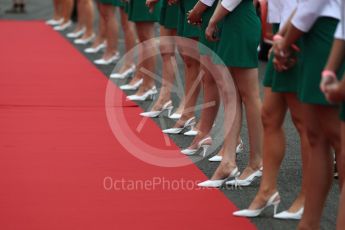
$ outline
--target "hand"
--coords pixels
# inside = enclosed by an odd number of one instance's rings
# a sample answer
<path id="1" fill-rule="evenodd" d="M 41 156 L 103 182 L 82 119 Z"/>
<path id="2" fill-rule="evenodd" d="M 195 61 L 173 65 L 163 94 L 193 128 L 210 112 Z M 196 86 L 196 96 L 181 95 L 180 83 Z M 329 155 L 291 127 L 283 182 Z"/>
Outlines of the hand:
<path id="1" fill-rule="evenodd" d="M 170 6 L 178 3 L 179 0 L 165 0 L 168 1 L 168 5 L 170 5 Z"/>
<path id="2" fill-rule="evenodd" d="M 207 40 L 210 41 L 214 42 L 219 40 L 219 38 L 217 36 L 218 29 L 216 24 L 212 23 L 211 22 L 210 20 L 210 24 L 209 22 L 208 26 L 205 31 L 205 35 Z"/>
<path id="3" fill-rule="evenodd" d="M 328 83 L 324 86 L 324 94 L 327 100 L 331 103 L 339 103 L 345 100 L 345 93 L 341 88 L 339 83 L 337 79 L 336 80 Z"/>
<path id="4" fill-rule="evenodd" d="M 156 4 L 159 0 L 146 0 L 146 5 L 149 9 L 149 10 L 151 14 L 154 10 L 154 8 Z"/>
<path id="5" fill-rule="evenodd" d="M 297 61 L 297 59 L 294 55 L 296 51 L 297 47 L 293 46 L 296 48 L 289 47 L 291 48 L 285 49 L 283 47 L 283 38 L 281 37 L 282 38 L 274 39 L 273 46 L 274 58 L 273 62 L 276 70 L 279 72 L 285 71 L 289 69 L 295 65 Z"/>
<path id="6" fill-rule="evenodd" d="M 201 17 L 202 15 L 194 8 L 188 12 L 187 15 L 187 21 L 189 24 L 196 25 L 200 25 L 202 22 L 202 17 Z"/>

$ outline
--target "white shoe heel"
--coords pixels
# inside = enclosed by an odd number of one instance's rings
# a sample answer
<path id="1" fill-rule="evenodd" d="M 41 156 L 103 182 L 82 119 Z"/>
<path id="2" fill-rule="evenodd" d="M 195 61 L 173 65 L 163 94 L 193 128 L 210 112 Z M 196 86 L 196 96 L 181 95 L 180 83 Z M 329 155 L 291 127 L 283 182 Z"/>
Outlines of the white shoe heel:
<path id="1" fill-rule="evenodd" d="M 203 151 L 203 157 L 205 157 L 208 149 L 211 145 L 212 143 L 212 139 L 211 137 L 207 137 L 199 141 L 199 142 L 196 149 L 192 149 L 188 148 L 181 151 L 182 154 L 188 155 L 192 155 L 196 154 L 201 148 Z"/>
<path id="2" fill-rule="evenodd" d="M 223 186 L 226 181 L 232 178 L 236 177 L 240 174 L 237 167 L 233 169 L 229 175 L 229 176 L 223 179 L 213 180 L 209 180 L 199 183 L 198 186 L 203 187 L 217 188 Z"/>
<path id="3" fill-rule="evenodd" d="M 164 104 L 161 110 L 155 111 L 151 111 L 140 113 L 141 116 L 146 117 L 150 117 L 152 118 L 160 116 L 160 115 L 166 111 L 168 111 L 168 117 L 173 109 L 172 102 L 170 99 L 168 102 Z"/>
<path id="4" fill-rule="evenodd" d="M 276 215 L 278 207 L 280 203 L 279 193 L 277 192 L 271 196 L 263 208 L 259 209 L 253 210 L 246 209 L 234 212 L 233 214 L 234 216 L 243 217 L 256 217 L 260 215 L 265 209 L 271 206 L 275 207 L 274 208 L 274 215 Z"/>
<path id="5" fill-rule="evenodd" d="M 243 187 L 250 186 L 255 179 L 261 177 L 262 175 L 262 168 L 260 168 L 260 169 L 254 172 L 246 178 L 242 180 L 237 179 L 226 182 L 226 185 L 232 185 L 241 186 Z"/>
<path id="6" fill-rule="evenodd" d="M 130 76 L 135 72 L 136 68 L 136 67 L 133 63 L 133 65 L 122 73 L 112 73 L 110 76 L 110 78 L 117 79 L 124 79 Z"/>
<path id="7" fill-rule="evenodd" d="M 128 84 L 120 86 L 120 89 L 125 90 L 137 90 L 143 83 L 143 79 L 138 80 L 136 83 L 135 83 L 132 85 Z"/>
<path id="8" fill-rule="evenodd" d="M 183 126 L 184 127 L 178 128 L 172 128 L 163 130 L 162 132 L 168 134 L 178 134 L 182 132 L 184 130 L 189 127 L 191 127 L 195 125 L 195 117 L 191 117 L 193 118 L 188 119 Z"/>

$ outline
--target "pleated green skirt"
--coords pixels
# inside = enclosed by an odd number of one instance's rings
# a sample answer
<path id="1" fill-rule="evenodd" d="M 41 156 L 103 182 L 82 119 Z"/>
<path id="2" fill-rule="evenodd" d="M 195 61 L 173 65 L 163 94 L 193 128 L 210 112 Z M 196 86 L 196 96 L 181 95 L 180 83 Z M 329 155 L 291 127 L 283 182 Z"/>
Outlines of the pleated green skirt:
<path id="1" fill-rule="evenodd" d="M 236 8 L 225 17 L 220 35 L 220 39 L 217 48 L 217 52 L 216 52 L 226 66 L 230 67 L 249 68 L 254 68 L 258 67 L 258 53 L 257 49 L 260 42 L 261 34 L 261 25 L 260 20 L 256 13 L 252 0 L 243 0 Z M 213 61 L 217 64 L 222 64 L 222 62 L 215 56 Z"/>
<path id="2" fill-rule="evenodd" d="M 177 17 L 179 9 L 179 5 L 178 4 L 170 5 L 169 6 L 167 0 L 163 0 L 160 16 L 160 25 L 166 28 L 167 29 L 177 29 L 178 21 L 178 17 Z"/>
<path id="3" fill-rule="evenodd" d="M 267 63 L 264 77 L 263 82 L 264 87 L 272 87 L 272 83 L 275 72 L 274 66 L 273 63 L 274 56 L 273 53 L 272 53 L 269 58 L 268 62 Z M 273 34 L 276 34 L 279 30 L 280 23 L 273 23 L 272 26 L 272 30 Z"/>
<path id="4" fill-rule="evenodd" d="M 301 65 L 299 77 L 300 86 L 298 90 L 298 94 L 299 98 L 303 103 L 321 105 L 329 105 L 324 95 L 320 89 L 321 73 L 325 66 L 329 56 L 334 37 L 334 33 L 338 24 L 338 20 L 330 17 L 320 17 L 314 24 L 310 31 L 302 36 L 301 55 L 301 61 L 304 65 Z M 343 67 L 339 72 L 343 73 Z"/>
<path id="5" fill-rule="evenodd" d="M 180 0 L 179 4 L 178 21 L 177 34 L 180 36 L 190 38 L 198 38 L 200 34 L 200 28 L 197 26 L 191 25 L 187 23 L 187 14 L 195 5 L 198 1 L 199 0 Z"/>
<path id="6" fill-rule="evenodd" d="M 119 7 L 123 7 L 123 1 L 121 0 L 97 0 L 102 4 L 108 4 Z"/>
<path id="7" fill-rule="evenodd" d="M 130 21 L 137 22 L 158 22 L 160 18 L 161 1 L 158 3 L 156 5 L 153 12 L 149 12 L 149 8 L 146 5 L 146 0 L 131 0 L 129 1 L 128 10 L 128 16 Z"/>

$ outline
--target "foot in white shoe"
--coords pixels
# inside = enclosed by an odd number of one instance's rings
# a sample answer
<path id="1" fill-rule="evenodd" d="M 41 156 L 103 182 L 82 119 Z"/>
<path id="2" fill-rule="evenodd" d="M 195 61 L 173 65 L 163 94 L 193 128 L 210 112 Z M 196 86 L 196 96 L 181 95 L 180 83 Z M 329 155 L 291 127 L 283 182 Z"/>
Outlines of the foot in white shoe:
<path id="1" fill-rule="evenodd" d="M 84 28 L 80 29 L 79 31 L 68 33 L 67 36 L 69 38 L 77 38 L 83 35 L 84 34 L 86 29 Z"/>
<path id="2" fill-rule="evenodd" d="M 133 65 L 130 65 L 132 66 L 121 73 L 112 73 L 110 76 L 110 78 L 117 79 L 124 79 L 128 77 L 134 73 L 136 69 L 136 67 L 133 63 Z"/>
<path id="3" fill-rule="evenodd" d="M 119 60 L 120 59 L 120 55 L 119 52 L 115 52 L 117 53 L 108 59 L 106 59 L 102 58 L 94 61 L 95 64 L 102 65 L 107 65 L 112 64 Z"/>
<path id="4" fill-rule="evenodd" d="M 250 186 L 255 179 L 261 177 L 262 175 L 262 169 L 260 169 L 254 172 L 246 178 L 241 180 L 239 179 L 237 179 L 226 182 L 226 185 L 236 186 L 240 186 L 244 187 L 246 186 Z"/>
<path id="5" fill-rule="evenodd" d="M 85 45 L 93 41 L 96 37 L 95 33 L 94 35 L 93 33 L 92 35 L 88 37 L 83 39 L 83 38 L 77 39 L 73 42 L 76 44 L 78 44 Z"/>
<path id="6" fill-rule="evenodd" d="M 65 23 L 54 27 L 54 30 L 59 31 L 63 31 L 67 29 L 72 26 L 72 21 L 69 21 Z"/>
<path id="7" fill-rule="evenodd" d="M 303 207 L 298 210 L 298 211 L 294 213 L 286 211 L 281 212 L 275 215 L 274 214 L 274 218 L 278 219 L 295 220 L 300 220 L 302 217 L 304 211 L 304 207 Z"/>
<path id="8" fill-rule="evenodd" d="M 138 80 L 138 81 L 131 85 L 132 84 L 128 84 L 120 86 L 120 89 L 125 90 L 137 90 L 143 83 L 143 79 L 142 79 Z"/>
<path id="9" fill-rule="evenodd" d="M 63 18 L 59 19 L 56 20 L 54 19 L 47 20 L 46 23 L 48 25 L 55 26 L 59 25 L 63 22 Z"/>
<path id="10" fill-rule="evenodd" d="M 98 53 L 98 52 L 106 47 L 106 43 L 104 42 L 102 43 L 97 46 L 93 48 L 94 47 L 90 47 L 84 50 L 85 53 Z"/>
<path id="11" fill-rule="evenodd" d="M 240 174 L 237 167 L 233 169 L 229 175 L 229 176 L 223 179 L 211 180 L 209 180 L 199 183 L 198 186 L 203 187 L 209 187 L 214 188 L 221 187 L 224 183 L 230 179 L 235 177 L 235 178 Z"/>

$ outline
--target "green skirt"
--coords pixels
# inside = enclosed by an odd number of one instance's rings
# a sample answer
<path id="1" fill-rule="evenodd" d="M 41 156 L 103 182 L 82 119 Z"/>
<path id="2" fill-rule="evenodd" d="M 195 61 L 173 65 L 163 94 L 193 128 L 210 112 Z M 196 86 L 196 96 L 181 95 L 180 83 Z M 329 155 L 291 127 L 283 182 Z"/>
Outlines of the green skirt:
<path id="1" fill-rule="evenodd" d="M 193 38 L 198 38 L 200 34 L 200 28 L 197 26 L 191 25 L 187 23 L 187 14 L 195 5 L 198 1 L 199 0 L 180 0 L 179 5 L 178 19 L 177 34 L 182 37 Z"/>
<path id="2" fill-rule="evenodd" d="M 329 56 L 334 37 L 334 33 L 338 24 L 338 20 L 333 18 L 327 17 L 320 17 L 314 24 L 310 31 L 302 36 L 301 57 L 303 65 L 301 65 L 300 72 L 300 86 L 298 90 L 298 94 L 299 98 L 303 103 L 321 105 L 329 105 L 329 104 L 320 89 L 321 74 Z M 343 67 L 340 71 L 342 72 Z"/>
<path id="3" fill-rule="evenodd" d="M 102 4 L 108 4 L 119 7 L 123 7 L 123 1 L 121 0 L 100 0 L 98 1 Z"/>
<path id="4" fill-rule="evenodd" d="M 167 2 L 167 0 L 163 0 L 160 17 L 160 25 L 166 28 L 167 29 L 177 29 L 178 19 L 177 15 L 178 15 L 179 8 L 178 4 L 176 4 L 169 6 Z"/>
<path id="5" fill-rule="evenodd" d="M 200 31 L 199 40 L 200 44 L 202 44 L 205 46 L 199 45 L 199 50 L 201 55 L 212 55 L 212 52 L 210 51 L 216 51 L 217 46 L 218 42 L 211 42 L 206 39 L 206 37 L 205 32 L 209 22 L 216 8 L 218 1 L 219 0 L 216 0 L 213 5 L 213 6 L 209 8 L 203 13 L 202 18 L 202 22 Z M 221 30 L 222 24 L 223 23 L 219 23 L 218 26 L 219 31 Z"/>
<path id="6" fill-rule="evenodd" d="M 235 9 L 226 16 L 223 22 L 222 30 L 219 37 L 220 37 L 217 48 L 217 53 L 220 59 L 222 59 L 223 63 L 216 56 L 213 61 L 217 64 L 224 64 L 229 67 L 250 68 L 258 68 L 258 53 L 257 49 L 261 38 L 261 25 L 260 20 L 256 13 L 252 0 L 243 0 Z"/>
<path id="7" fill-rule="evenodd" d="M 131 0 L 129 1 L 128 12 L 128 16 L 130 21 L 137 22 L 157 22 L 159 21 L 161 5 L 160 0 L 156 5 L 153 12 L 151 13 L 150 14 L 149 9 L 146 5 L 146 0 Z"/>
<path id="8" fill-rule="evenodd" d="M 124 3 L 124 9 L 125 13 L 127 13 L 128 15 L 129 9 L 129 4 L 126 0 Z"/>

